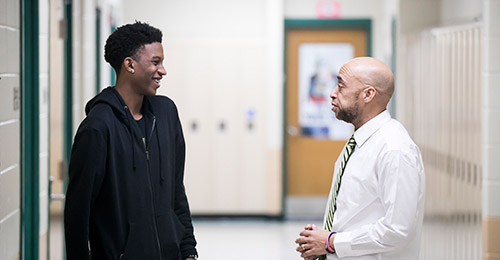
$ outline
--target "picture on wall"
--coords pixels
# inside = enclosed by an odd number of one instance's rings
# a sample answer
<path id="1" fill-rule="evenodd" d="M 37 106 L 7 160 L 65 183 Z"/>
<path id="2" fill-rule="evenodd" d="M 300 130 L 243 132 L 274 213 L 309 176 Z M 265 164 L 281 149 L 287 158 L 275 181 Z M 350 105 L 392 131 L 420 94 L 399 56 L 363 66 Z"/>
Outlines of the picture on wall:
<path id="1" fill-rule="evenodd" d="M 331 110 L 331 101 L 330 94 L 337 83 L 337 74 L 341 66 L 354 57 L 354 48 L 352 44 L 346 43 L 302 43 L 299 48 L 299 74 L 298 115 L 302 136 L 320 139 L 343 140 L 349 139 L 353 131 L 353 126 L 335 118 L 335 114 Z"/>

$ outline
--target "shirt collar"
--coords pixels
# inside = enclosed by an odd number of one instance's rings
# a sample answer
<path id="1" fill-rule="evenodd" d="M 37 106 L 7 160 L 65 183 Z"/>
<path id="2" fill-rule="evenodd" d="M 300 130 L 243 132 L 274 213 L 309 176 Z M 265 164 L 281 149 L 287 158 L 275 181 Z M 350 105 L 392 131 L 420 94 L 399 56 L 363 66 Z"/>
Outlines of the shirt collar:
<path id="1" fill-rule="evenodd" d="M 389 112 L 385 110 L 373 118 L 371 119 L 354 132 L 354 136 L 356 143 L 357 146 L 360 147 L 383 125 L 387 122 L 391 120 L 391 116 Z"/>

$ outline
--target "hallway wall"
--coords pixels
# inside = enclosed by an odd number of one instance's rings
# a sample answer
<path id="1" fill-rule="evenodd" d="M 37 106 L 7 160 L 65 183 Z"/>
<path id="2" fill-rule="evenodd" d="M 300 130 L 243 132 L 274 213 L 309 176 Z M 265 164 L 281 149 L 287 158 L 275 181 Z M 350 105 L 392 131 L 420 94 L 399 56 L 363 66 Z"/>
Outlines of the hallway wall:
<path id="1" fill-rule="evenodd" d="M 20 88 L 21 84 L 20 79 L 20 39 L 21 35 L 20 20 L 20 1 L 1 0 L 0 3 L 0 144 L 0 255 L 0 259 L 5 260 L 15 259 L 19 257 L 20 249 L 19 241 L 21 232 L 20 227 L 20 218 L 21 214 L 20 203 L 20 194 L 21 190 L 20 179 L 20 148 L 21 144 L 20 137 Z"/>
<path id="2" fill-rule="evenodd" d="M 49 168 L 49 133 L 50 129 L 49 122 L 49 39 L 49 0 L 39 0 L 39 89 L 39 224 L 40 243 L 39 252 L 40 259 L 47 259 L 47 247 L 49 227 L 49 174 L 50 176 Z"/>
<path id="3" fill-rule="evenodd" d="M 129 0 L 123 0 L 123 17 L 119 1 L 96 0 L 92 1 L 74 0 L 73 48 L 73 132 L 84 117 L 84 106 L 95 92 L 95 51 L 105 45 L 95 47 L 95 7 L 102 8 L 101 41 L 106 41 L 113 24 L 120 25 L 136 19 L 149 22 L 163 30 L 166 74 L 159 93 L 173 98 L 179 108 L 187 142 L 186 187 L 194 215 L 279 215 L 282 211 L 283 95 L 283 19 L 317 19 L 315 1 L 290 0 L 246 1 L 214 0 L 171 1 L 153 0 L 147 3 Z M 392 64 L 392 37 L 399 38 L 397 77 L 397 118 L 403 122 L 422 149 L 428 180 L 425 239 L 427 243 L 422 249 L 423 259 L 499 259 L 500 205 L 497 200 L 500 190 L 500 120 L 500 106 L 498 102 L 500 69 L 500 0 L 337 0 L 342 6 L 341 19 L 373 19 L 373 56 Z M 21 50 L 20 1 L 0 0 L 0 260 L 19 259 L 21 200 L 20 164 Z M 48 29 L 48 0 L 40 0 L 40 75 L 40 154 L 40 255 L 44 256 L 47 227 L 48 179 L 48 171 L 49 143 L 48 100 L 53 89 L 49 81 L 48 38 L 55 32 Z M 104 62 L 101 71 L 101 88 L 109 84 L 111 70 Z M 394 17 L 398 23 L 397 34 L 392 35 L 391 24 Z"/>
<path id="4" fill-rule="evenodd" d="M 483 221 L 483 260 L 500 260 L 500 225 L 500 204 L 498 200 L 500 197 L 500 121 L 500 104 L 497 97 L 500 93 L 500 14 L 500 0 L 482 0 L 483 11 L 482 15 L 483 21 L 482 47 L 483 51 L 482 58 L 482 76 L 481 80 L 482 84 L 481 96 L 482 140 L 481 138 L 483 173 L 482 211 Z"/>
<path id="5" fill-rule="evenodd" d="M 426 229 L 422 237 L 422 259 L 481 259 L 481 218 L 482 166 L 481 147 L 478 145 L 481 141 L 481 112 L 480 106 L 481 74 L 481 28 L 479 24 L 461 26 L 437 28 L 403 36 L 400 42 L 400 57 L 402 61 L 399 66 L 398 89 L 398 111 L 402 122 L 407 128 L 410 134 L 421 150 L 426 172 L 426 193 L 424 227 L 433 226 L 434 230 Z"/>
<path id="6" fill-rule="evenodd" d="M 391 30 L 393 21 L 397 16 L 397 12 L 399 12 L 399 0 L 335 0 L 340 4 L 341 10 L 339 19 L 372 19 L 372 56 L 382 61 L 392 68 L 393 48 L 392 49 L 393 38 L 397 35 L 393 35 Z M 285 18 L 290 19 L 319 19 L 316 6 L 319 1 L 285 0 Z M 422 18 L 426 18 L 427 14 L 421 14 Z"/>
<path id="7" fill-rule="evenodd" d="M 399 16 L 400 24 L 400 43 L 398 47 L 398 66 L 397 83 L 398 115 L 422 149 L 427 177 L 426 213 L 423 224 L 440 231 L 431 231 L 423 235 L 423 256 L 429 259 L 500 259 L 500 241 L 497 235 L 500 230 L 500 207 L 498 201 L 500 188 L 498 154 L 500 154 L 498 132 L 500 124 L 497 96 L 500 71 L 500 19 L 497 15 L 500 11 L 500 0 L 475 1 L 471 0 L 443 0 L 439 1 L 429 0 L 421 1 L 401 0 Z M 419 14 L 432 10 L 429 19 L 425 20 Z"/>
<path id="8" fill-rule="evenodd" d="M 253 215 L 277 215 L 281 213 L 282 178 L 281 173 L 282 118 L 283 4 L 281 0 L 236 1 L 226 0 L 204 1 L 152 1 L 147 5 L 130 0 L 124 2 L 124 22 L 129 23 L 136 19 L 149 22 L 163 31 L 163 41 L 167 74 L 158 93 L 170 96 L 178 106 L 187 144 L 187 156 L 185 176 L 186 187 L 193 214 L 198 215 L 230 215 L 234 214 Z"/>
<path id="9" fill-rule="evenodd" d="M 167 73 L 158 92 L 172 97 L 178 105 L 187 143 L 186 187 L 194 214 L 280 214 L 281 208 L 283 182 L 281 168 L 283 113 L 283 19 L 316 19 L 316 1 L 275 0 L 271 1 L 230 1 L 226 0 L 177 2 L 173 1 L 154 1 L 148 6 L 129 0 L 124 2 L 124 22 L 132 22 L 136 19 L 149 22 L 163 30 L 164 36 L 165 62 Z M 385 12 L 382 7 L 385 1 L 359 0 L 354 1 L 339 1 L 342 6 L 341 19 L 373 19 L 373 53 L 381 59 L 390 61 L 391 56 L 386 47 L 391 41 L 390 28 L 383 31 L 383 24 L 392 21 L 382 19 Z M 151 11 L 151 5 L 156 7 Z"/>

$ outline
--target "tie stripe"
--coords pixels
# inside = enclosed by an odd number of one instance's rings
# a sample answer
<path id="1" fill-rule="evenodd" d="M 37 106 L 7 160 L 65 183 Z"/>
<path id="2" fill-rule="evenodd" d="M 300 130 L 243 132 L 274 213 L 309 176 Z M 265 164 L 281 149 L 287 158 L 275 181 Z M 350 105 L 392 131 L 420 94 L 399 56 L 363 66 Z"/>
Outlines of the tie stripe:
<path id="1" fill-rule="evenodd" d="M 333 217 L 336 210 L 336 199 L 340 188 L 342 176 L 348 160 L 353 152 L 356 144 L 354 137 L 354 135 L 352 135 L 347 144 L 346 147 L 345 151 L 343 155 L 343 160 L 342 160 L 340 165 L 339 172 L 336 179 L 333 191 L 332 198 L 330 202 L 328 213 L 325 223 L 325 230 L 331 231 L 333 221 Z"/>

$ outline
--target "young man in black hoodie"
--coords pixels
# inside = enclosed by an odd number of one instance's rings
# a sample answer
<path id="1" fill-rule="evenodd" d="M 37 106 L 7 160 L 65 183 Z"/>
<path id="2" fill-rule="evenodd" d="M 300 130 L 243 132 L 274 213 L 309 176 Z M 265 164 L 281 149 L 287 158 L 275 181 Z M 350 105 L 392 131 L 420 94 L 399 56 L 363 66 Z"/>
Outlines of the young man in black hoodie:
<path id="1" fill-rule="evenodd" d="M 176 106 L 169 98 L 155 95 L 160 81 L 166 73 L 163 63 L 162 32 L 146 23 L 137 22 L 119 27 L 107 40 L 105 47 L 105 58 L 117 72 L 116 86 L 106 88 L 86 105 L 86 117 L 78 129 L 73 146 L 69 170 L 69 180 L 64 215 L 67 259 L 140 259 L 191 260 L 197 258 L 196 244 L 189 207 L 183 183 L 185 152 L 185 144 Z"/>

